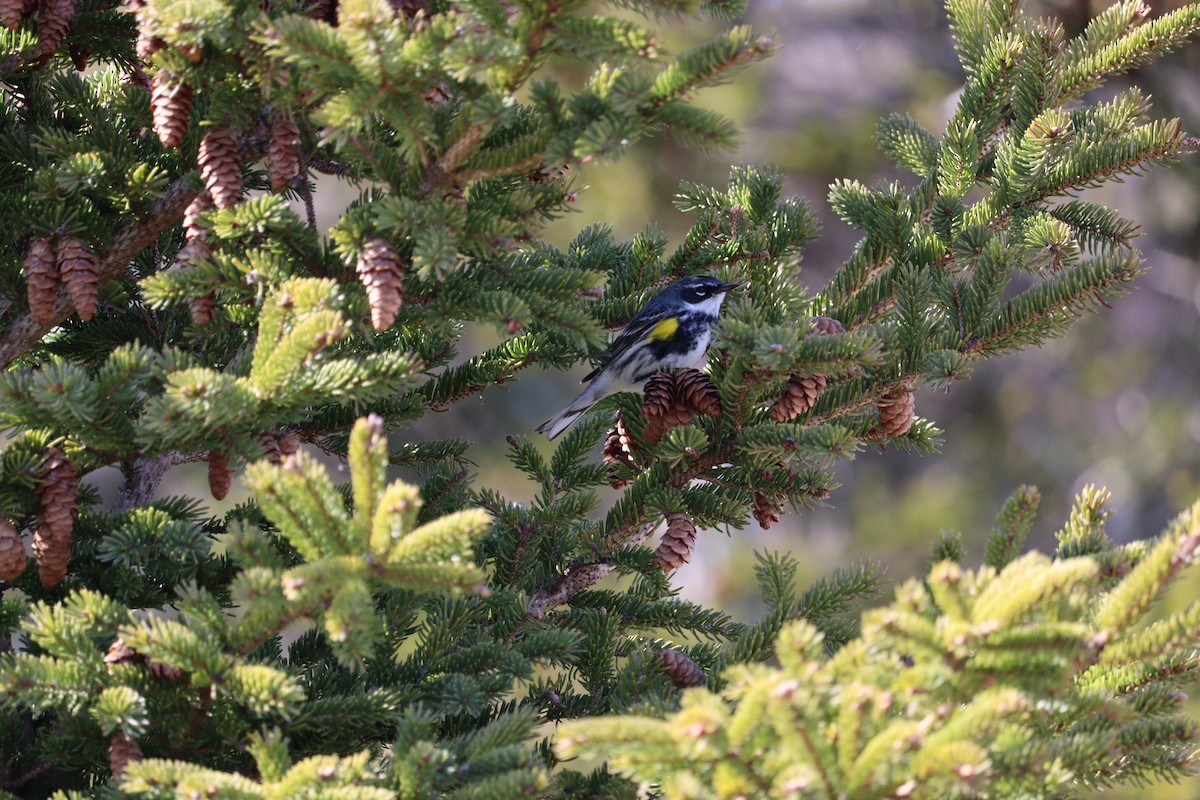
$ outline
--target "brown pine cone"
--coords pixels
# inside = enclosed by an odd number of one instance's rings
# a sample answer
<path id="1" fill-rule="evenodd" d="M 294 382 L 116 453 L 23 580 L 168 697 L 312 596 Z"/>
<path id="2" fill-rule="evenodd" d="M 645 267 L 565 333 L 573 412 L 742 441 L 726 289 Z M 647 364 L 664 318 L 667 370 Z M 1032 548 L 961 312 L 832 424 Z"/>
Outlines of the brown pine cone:
<path id="1" fill-rule="evenodd" d="M 136 54 L 141 61 L 146 62 L 156 53 L 166 47 L 166 43 L 164 39 L 149 32 L 147 28 L 143 27 L 139 31 L 135 46 L 135 50 Z"/>
<path id="2" fill-rule="evenodd" d="M 299 129 L 295 121 L 288 117 L 279 116 L 275 119 L 268 147 L 268 161 L 272 191 L 278 193 L 283 192 L 300 172 L 301 160 L 301 142 Z"/>
<path id="3" fill-rule="evenodd" d="M 188 299 L 188 308 L 194 325 L 202 327 L 211 323 L 215 315 L 216 303 L 215 293 L 209 293 Z"/>
<path id="4" fill-rule="evenodd" d="M 262 452 L 262 456 L 275 465 L 281 465 L 284 457 L 280 447 L 280 440 L 276 433 L 268 431 L 262 434 L 258 439 L 258 443 Z"/>
<path id="5" fill-rule="evenodd" d="M 659 567 L 665 572 L 669 572 L 689 562 L 695 546 L 696 536 L 696 527 L 684 513 L 672 512 L 667 515 L 667 528 L 654 555 L 653 564 Z"/>
<path id="6" fill-rule="evenodd" d="M 97 290 L 99 283 L 99 273 L 94 254 L 80 239 L 69 235 L 62 235 L 58 238 L 56 256 L 61 277 L 70 295 L 80 319 L 87 322 L 95 315 L 97 308 Z"/>
<path id="7" fill-rule="evenodd" d="M 108 755 L 113 778 L 121 778 L 130 764 L 143 759 L 143 754 L 136 739 L 128 736 L 122 731 L 118 731 L 111 739 Z"/>
<path id="8" fill-rule="evenodd" d="M 111 665 L 124 664 L 139 664 L 144 660 L 144 656 L 138 653 L 127 643 L 122 639 L 118 637 L 109 647 L 104 658 L 104 663 Z"/>
<path id="9" fill-rule="evenodd" d="M 403 290 L 404 264 L 391 246 L 380 237 L 371 237 L 366 242 L 355 268 L 367 292 L 373 326 L 376 331 L 383 332 L 392 326 L 402 304 Z"/>
<path id="10" fill-rule="evenodd" d="M 208 229 L 201 223 L 200 218 L 202 214 L 214 210 L 215 206 L 211 194 L 206 190 L 198 193 L 185 210 L 183 218 L 183 224 L 186 237 L 189 242 L 196 239 L 204 239 Z"/>
<path id="11" fill-rule="evenodd" d="M 8 518 L 0 515 L 0 580 L 10 582 L 15 580 L 25 571 L 27 564 L 27 559 L 21 537 L 14 525 Z"/>
<path id="12" fill-rule="evenodd" d="M 77 71 L 82 71 L 86 70 L 92 53 L 92 47 L 89 45 L 85 45 L 77 43 L 71 43 L 68 48 L 68 52 Z"/>
<path id="13" fill-rule="evenodd" d="M 188 130 L 194 95 L 192 87 L 183 81 L 178 74 L 164 70 L 160 70 L 154 74 L 152 81 L 151 108 L 154 129 L 164 147 L 175 148 L 181 144 Z"/>
<path id="14" fill-rule="evenodd" d="M 754 502 L 752 513 L 755 519 L 764 530 L 770 528 L 781 519 L 782 505 L 767 498 L 764 494 L 755 492 L 754 497 Z"/>
<path id="15" fill-rule="evenodd" d="M 0 24 L 11 30 L 15 30 L 32 10 L 33 4 L 27 0 L 0 0 Z"/>
<path id="16" fill-rule="evenodd" d="M 602 452 L 604 461 L 610 464 L 608 475 L 609 484 L 613 488 L 619 490 L 628 485 L 628 481 L 618 477 L 615 465 L 622 464 L 634 470 L 640 469 L 634 456 L 634 449 L 632 437 L 619 412 L 612 427 L 606 437 Z"/>
<path id="17" fill-rule="evenodd" d="M 843 333 L 847 330 L 842 322 L 834 318 L 821 316 L 816 316 L 811 318 L 814 333 L 823 334 L 830 334 Z"/>
<path id="18" fill-rule="evenodd" d="M 32 242 L 24 263 L 24 268 L 31 316 L 36 324 L 43 325 L 50 323 L 53 319 L 59 290 L 59 271 L 56 257 L 50 237 L 40 237 Z"/>
<path id="19" fill-rule="evenodd" d="M 677 400 L 685 404 L 692 410 L 697 413 L 708 416 L 719 417 L 722 413 L 720 393 L 707 374 L 695 369 L 685 368 L 677 371 L 675 377 L 675 392 Z"/>
<path id="20" fill-rule="evenodd" d="M 792 375 L 783 393 L 772 406 L 770 412 L 771 419 L 779 424 L 794 419 L 809 410 L 817 401 L 821 392 L 825 389 L 827 383 L 825 375 L 801 376 Z"/>
<path id="21" fill-rule="evenodd" d="M 658 372 L 648 379 L 643 388 L 643 416 L 647 419 L 663 416 L 673 406 L 675 375 L 671 372 Z"/>
<path id="22" fill-rule="evenodd" d="M 178 667 L 168 665 L 162 662 L 152 660 L 147 662 L 147 669 L 156 679 L 164 681 L 174 681 L 178 680 L 184 676 L 184 670 Z"/>
<path id="23" fill-rule="evenodd" d="M 43 67 L 50 61 L 74 23 L 77 13 L 75 0 L 42 0 L 38 12 L 38 32 L 39 38 L 38 51 L 39 55 L 38 66 Z"/>
<path id="24" fill-rule="evenodd" d="M 74 519 L 78 504 L 77 474 L 74 467 L 58 448 L 49 448 L 40 471 L 41 481 L 36 489 L 40 502 L 40 516 L 33 540 L 34 555 L 39 568 L 39 578 L 44 588 L 51 588 L 65 579 L 70 553 Z"/>
<path id="25" fill-rule="evenodd" d="M 663 665 L 665 670 L 677 688 L 689 688 L 705 685 L 708 677 L 695 661 L 681 652 L 669 649 L 662 649 L 653 654 Z"/>
<path id="26" fill-rule="evenodd" d="M 915 398 L 913 392 L 902 389 L 897 389 L 885 395 L 877 404 L 879 415 L 879 428 L 882 433 L 889 436 L 902 436 L 910 430 L 915 418 Z"/>
<path id="27" fill-rule="evenodd" d="M 198 160 L 201 175 L 210 194 L 217 208 L 224 209 L 231 208 L 239 202 L 243 189 L 242 158 L 235 133 L 229 125 L 224 124 L 212 129 L 204 136 L 199 149 Z"/>
<path id="28" fill-rule="evenodd" d="M 226 497 L 231 486 L 233 474 L 226 455 L 220 451 L 213 450 L 209 452 L 207 460 L 208 464 L 208 480 L 212 496 L 219 501 Z"/>
<path id="29" fill-rule="evenodd" d="M 292 431 L 288 431 L 281 434 L 278 438 L 279 448 L 282 455 L 286 459 L 295 455 L 299 450 L 300 440 L 297 434 Z"/>

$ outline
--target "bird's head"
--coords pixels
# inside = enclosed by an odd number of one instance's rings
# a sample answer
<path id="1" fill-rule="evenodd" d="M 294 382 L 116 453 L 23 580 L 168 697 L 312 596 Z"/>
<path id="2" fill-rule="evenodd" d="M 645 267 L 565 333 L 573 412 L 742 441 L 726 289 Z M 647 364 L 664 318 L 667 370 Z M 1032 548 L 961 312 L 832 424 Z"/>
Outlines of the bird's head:
<path id="1" fill-rule="evenodd" d="M 664 290 L 663 295 L 674 294 L 680 302 L 695 310 L 716 315 L 728 292 L 740 285 L 735 283 L 726 283 L 707 275 L 697 275 L 683 278 L 671 284 Z"/>

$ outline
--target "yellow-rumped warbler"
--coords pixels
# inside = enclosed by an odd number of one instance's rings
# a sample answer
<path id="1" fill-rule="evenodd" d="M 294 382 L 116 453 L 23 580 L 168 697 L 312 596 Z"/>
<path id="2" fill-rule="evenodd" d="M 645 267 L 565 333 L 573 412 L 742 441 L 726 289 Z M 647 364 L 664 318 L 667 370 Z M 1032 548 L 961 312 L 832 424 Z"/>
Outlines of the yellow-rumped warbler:
<path id="1" fill-rule="evenodd" d="M 644 383 L 656 372 L 686 367 L 703 368 L 711 340 L 711 327 L 715 322 L 727 292 L 739 285 L 722 282 L 709 276 L 689 276 L 671 283 L 652 299 L 633 317 L 602 358 L 600 365 L 582 380 L 588 386 L 563 410 L 536 428 L 552 441 L 599 400 L 621 391 L 639 391 Z"/>

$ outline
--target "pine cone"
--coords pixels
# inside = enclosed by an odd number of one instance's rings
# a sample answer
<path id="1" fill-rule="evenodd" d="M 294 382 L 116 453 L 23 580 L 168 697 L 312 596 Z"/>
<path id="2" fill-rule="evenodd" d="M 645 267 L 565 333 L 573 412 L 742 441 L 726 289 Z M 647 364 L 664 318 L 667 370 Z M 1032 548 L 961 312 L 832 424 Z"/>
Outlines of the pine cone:
<path id="1" fill-rule="evenodd" d="M 21 537 L 12 522 L 0 514 L 0 580 L 8 582 L 14 581 L 25 571 L 27 564 L 27 559 Z"/>
<path id="2" fill-rule="evenodd" d="M 402 303 L 404 264 L 390 245 L 380 237 L 371 237 L 366 242 L 356 267 L 357 272 L 367 292 L 373 328 L 382 333 L 393 325 Z"/>
<path id="3" fill-rule="evenodd" d="M 99 273 L 94 254 L 83 242 L 74 236 L 63 235 L 58 238 L 56 256 L 61 277 L 67 288 L 80 319 L 87 322 L 95 315 L 97 308 L 97 290 L 99 283 Z"/>
<path id="4" fill-rule="evenodd" d="M 665 670 L 677 688 L 689 688 L 705 685 L 708 677 L 695 661 L 678 651 L 667 649 L 658 650 L 654 655 L 663 665 Z"/>
<path id="5" fill-rule="evenodd" d="M 673 404 L 675 380 L 674 372 L 658 372 L 648 379 L 643 388 L 643 415 L 647 420 L 665 415 Z"/>
<path id="6" fill-rule="evenodd" d="M 151 660 L 147 662 L 147 669 L 156 679 L 164 681 L 176 681 L 183 677 L 185 673 L 183 669 L 160 662 Z"/>
<path id="7" fill-rule="evenodd" d="M 188 309 L 194 325 L 202 327 L 211 323 L 215 315 L 216 303 L 215 293 L 209 293 L 188 299 Z"/>
<path id="8" fill-rule="evenodd" d="M 653 564 L 659 567 L 665 572 L 669 572 L 689 562 L 695 546 L 696 534 L 696 527 L 687 516 L 679 512 L 672 512 L 667 515 L 667 528 L 654 555 Z"/>
<path id="9" fill-rule="evenodd" d="M 783 393 L 772 406 L 770 412 L 771 419 L 779 424 L 794 419 L 809 410 L 817 401 L 821 392 L 825 389 L 827 383 L 825 375 L 801 376 L 792 375 Z"/>
<path id="10" fill-rule="evenodd" d="M 75 0 L 42 0 L 38 13 L 38 32 L 39 38 L 38 51 L 39 55 L 38 66 L 43 67 L 50 61 L 74 23 L 77 12 Z"/>
<path id="11" fill-rule="evenodd" d="M 698 370 L 686 368 L 677 371 L 675 377 L 675 392 L 677 400 L 685 404 L 695 412 L 706 416 L 719 417 L 722 413 L 720 394 L 717 388 L 706 374 Z"/>
<path id="12" fill-rule="evenodd" d="M 166 47 L 166 43 L 164 39 L 149 32 L 148 28 L 142 27 L 139 31 L 135 46 L 135 50 L 136 54 L 141 61 L 146 62 L 156 53 Z"/>
<path id="13" fill-rule="evenodd" d="M 287 117 L 280 116 L 275 119 L 268 147 L 268 160 L 272 192 L 282 193 L 300 172 L 301 160 L 301 142 L 299 129 L 295 121 Z"/>
<path id="14" fill-rule="evenodd" d="M 231 487 L 233 472 L 226 455 L 220 451 L 213 450 L 208 453 L 208 480 L 211 493 L 214 498 L 219 501 L 224 499 Z"/>
<path id="15" fill-rule="evenodd" d="M 216 208 L 211 195 L 207 190 L 199 193 L 186 208 L 183 217 L 183 223 L 186 237 L 189 242 L 196 239 L 205 239 L 208 229 L 200 222 L 201 215 Z"/>
<path id="16" fill-rule="evenodd" d="M 27 0 L 0 0 L 0 24 L 11 30 L 17 29 L 32 9 L 32 4 Z"/>
<path id="17" fill-rule="evenodd" d="M 143 754 L 136 739 L 129 737 L 123 731 L 119 731 L 111 738 L 108 756 L 113 778 L 121 778 L 128 767 L 132 763 L 143 759 Z"/>
<path id="18" fill-rule="evenodd" d="M 764 494 L 755 492 L 754 497 L 754 503 L 752 513 L 755 519 L 764 530 L 770 528 L 781 519 L 782 505 L 767 498 Z"/>
<path id="19" fill-rule="evenodd" d="M 164 70 L 160 70 L 154 74 L 152 81 L 151 108 L 154 129 L 164 147 L 175 148 L 181 144 L 188 130 L 194 95 L 192 87 L 188 84 L 183 82 L 178 74 Z"/>
<path id="20" fill-rule="evenodd" d="M 286 459 L 295 455 L 299 450 L 300 440 L 296 433 L 292 431 L 288 431 L 281 434 L 278 438 L 279 448 L 282 455 Z"/>
<path id="21" fill-rule="evenodd" d="M 68 52 L 77 71 L 82 71 L 86 70 L 93 50 L 91 46 L 73 42 L 68 46 Z"/>
<path id="22" fill-rule="evenodd" d="M 829 334 L 844 333 L 846 329 L 843 323 L 836 319 L 822 316 L 816 316 L 811 318 L 811 322 L 813 327 L 813 332 L 820 334 Z"/>
<path id="23" fill-rule="evenodd" d="M 235 133 L 229 125 L 223 124 L 212 129 L 204 136 L 199 149 L 198 162 L 203 180 L 217 208 L 224 209 L 232 207 L 238 203 L 241 197 L 243 184 L 242 171 L 242 158 Z"/>
<path id="24" fill-rule="evenodd" d="M 103 659 L 105 663 L 110 665 L 127 664 L 139 664 L 144 660 L 144 656 L 138 653 L 128 644 L 122 639 L 118 637 L 109 647 Z"/>
<path id="25" fill-rule="evenodd" d="M 34 555 L 39 568 L 39 578 L 44 588 L 51 588 L 65 579 L 70 554 L 74 518 L 78 505 L 77 473 L 74 467 L 57 448 L 49 448 L 41 470 L 41 481 L 36 489 L 40 502 L 40 517 L 33 541 Z"/>
<path id="26" fill-rule="evenodd" d="M 258 439 L 258 443 L 262 452 L 262 456 L 275 465 L 281 465 L 284 457 L 280 447 L 280 441 L 277 434 L 269 431 L 262 434 Z"/>
<path id="27" fill-rule="evenodd" d="M 24 263 L 25 276 L 31 316 L 36 324 L 43 325 L 50 323 L 54 318 L 59 289 L 59 271 L 53 246 L 49 237 L 40 237 L 32 242 Z"/>
<path id="28" fill-rule="evenodd" d="M 899 388 L 887 394 L 877 403 L 879 414 L 879 428 L 882 433 L 889 436 L 901 436 L 905 434 L 911 429 L 915 416 L 915 398 L 913 393 Z"/>
<path id="29" fill-rule="evenodd" d="M 604 461 L 610 464 L 608 472 L 608 480 L 611 487 L 618 490 L 623 489 L 629 482 L 618 476 L 616 465 L 622 464 L 636 471 L 640 469 L 634 456 L 634 449 L 632 437 L 619 412 L 612 427 L 606 437 L 602 452 Z"/>

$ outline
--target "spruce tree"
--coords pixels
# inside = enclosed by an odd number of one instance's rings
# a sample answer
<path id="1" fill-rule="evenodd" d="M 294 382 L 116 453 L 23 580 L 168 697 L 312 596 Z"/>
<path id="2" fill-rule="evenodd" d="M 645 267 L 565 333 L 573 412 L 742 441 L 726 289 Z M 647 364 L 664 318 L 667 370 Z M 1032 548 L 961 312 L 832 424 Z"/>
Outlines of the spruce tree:
<path id="1" fill-rule="evenodd" d="M 1185 44 L 1200 28 L 1200 4 L 1151 18 L 1142 2 L 1116 2 L 1074 39 L 1010 0 L 952 0 L 946 5 L 965 82 L 942 136 L 901 115 L 880 123 L 879 144 L 914 180 L 877 187 L 838 181 L 829 202 L 863 237 L 827 286 L 811 293 L 798 279 L 802 251 L 818 233 L 815 218 L 769 166 L 734 166 L 724 187 L 681 182 L 676 206 L 695 221 L 678 243 L 649 228 L 627 243 L 597 225 L 560 250 L 540 238 L 545 224 L 579 201 L 572 176 L 663 131 L 684 147 L 719 148 L 736 134 L 728 119 L 690 104 L 692 95 L 771 53 L 770 36 L 735 25 L 684 53 L 665 54 L 653 31 L 664 15 L 702 13 L 734 21 L 737 2 L 623 2 L 609 12 L 572 0 L 351 0 L 0 3 L 5 55 L 0 62 L 0 216 L 11 233 L 0 253 L 0 563 L 2 632 L 13 643 L 0 660 L 0 791 L 19 797 L 632 797 L 641 778 L 672 797 L 1067 794 L 1076 786 L 1175 776 L 1189 766 L 1195 726 L 1179 714 L 1174 686 L 1192 675 L 1195 610 L 1138 630 L 1153 599 L 1196 552 L 1195 512 L 1154 542 L 1115 549 L 1104 536 L 1102 493 L 1083 496 L 1052 557 L 1020 555 L 1036 494 L 1022 489 L 1000 515 L 982 570 L 959 567 L 960 545 L 944 538 L 927 579 L 903 584 L 895 604 L 859 617 L 855 607 L 880 585 L 872 568 L 851 565 L 797 594 L 792 562 L 764 554 L 758 580 L 770 613 L 753 625 L 678 597 L 670 576 L 702 543 L 697 530 L 777 521 L 784 508 L 820 504 L 834 488 L 831 464 L 877 446 L 932 452 L 941 432 L 918 414 L 918 387 L 948 388 L 981 360 L 1040 344 L 1122 293 L 1142 270 L 1134 222 L 1075 193 L 1170 161 L 1195 147 L 1177 120 L 1156 120 L 1136 88 L 1094 99 L 1104 81 Z M 616 394 L 548 449 L 530 435 L 509 437 L 507 454 L 535 488 L 524 504 L 472 479 L 471 441 L 408 436 L 414 421 L 511 380 L 532 363 L 560 369 L 600 357 L 608 339 L 668 280 L 700 272 L 745 284 L 724 310 L 707 369 L 658 375 L 642 395 Z M 159 484 L 173 466 L 204 461 L 215 500 L 240 480 L 251 499 L 215 517 L 205 496 L 163 496 Z M 362 191 L 327 231 L 316 226 L 312 194 L 335 178 Z M 460 353 L 468 323 L 493 325 L 502 341 L 481 353 Z M 119 498 L 106 504 L 88 477 L 109 466 L 122 474 Z M 549 76 L 564 59 L 587 65 L 588 78 L 571 87 Z M 582 751 L 613 758 L 619 772 L 569 760 Z M 346 461 L 348 484 L 328 464 Z"/>

